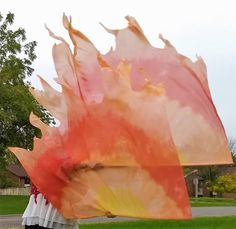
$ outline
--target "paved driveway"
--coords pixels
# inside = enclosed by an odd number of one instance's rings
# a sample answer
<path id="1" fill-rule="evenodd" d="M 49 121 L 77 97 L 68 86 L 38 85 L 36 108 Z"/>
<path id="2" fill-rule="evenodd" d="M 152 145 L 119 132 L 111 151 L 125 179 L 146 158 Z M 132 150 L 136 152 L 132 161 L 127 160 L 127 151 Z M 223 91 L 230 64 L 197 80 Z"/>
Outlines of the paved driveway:
<path id="1" fill-rule="evenodd" d="M 230 216 L 235 215 L 236 217 L 236 207 L 193 207 L 192 209 L 193 217 L 197 217 L 214 216 Z M 9 216 L 0 216 L 0 228 L 5 228 L 16 227 L 21 225 L 21 215 L 11 215 Z M 85 223 L 94 222 L 123 221 L 132 220 L 136 220 L 132 218 L 122 217 L 109 218 L 105 217 L 99 217 L 97 218 L 87 219 L 81 220 L 81 224 Z"/>

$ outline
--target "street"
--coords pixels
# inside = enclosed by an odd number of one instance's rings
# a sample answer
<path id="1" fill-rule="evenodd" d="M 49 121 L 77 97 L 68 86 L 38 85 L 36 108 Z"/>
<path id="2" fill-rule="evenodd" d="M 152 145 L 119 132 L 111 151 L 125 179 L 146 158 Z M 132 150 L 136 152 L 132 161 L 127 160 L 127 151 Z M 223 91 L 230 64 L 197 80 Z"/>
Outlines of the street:
<path id="1" fill-rule="evenodd" d="M 236 215 L 236 207 L 193 207 L 192 209 L 193 217 L 198 217 L 217 216 L 229 216 Z M 8 228 L 20 226 L 21 224 L 22 218 L 21 220 L 21 215 L 10 215 L 8 216 L 0 216 L 0 228 Z M 85 219 L 81 220 L 80 222 L 81 224 L 88 223 L 105 222 L 118 221 L 137 220 L 132 218 L 124 217 L 106 218 L 108 217 L 97 217 L 99 218 Z"/>

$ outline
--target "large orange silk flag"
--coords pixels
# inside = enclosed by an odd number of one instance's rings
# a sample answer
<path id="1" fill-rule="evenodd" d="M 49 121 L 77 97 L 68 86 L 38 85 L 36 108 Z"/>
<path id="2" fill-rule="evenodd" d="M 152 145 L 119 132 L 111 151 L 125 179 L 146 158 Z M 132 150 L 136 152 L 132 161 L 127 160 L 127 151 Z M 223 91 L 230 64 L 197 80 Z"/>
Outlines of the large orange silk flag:
<path id="1" fill-rule="evenodd" d="M 42 130 L 42 139 L 34 138 L 34 150 L 30 151 L 18 148 L 10 148 L 18 158 L 38 188 L 66 218 L 86 218 L 105 215 L 115 215 L 148 218 L 160 218 L 187 219 L 191 217 L 191 213 L 181 165 L 228 164 L 232 162 L 224 130 L 212 101 L 207 81 L 205 65 L 200 57 L 196 63 L 177 53 L 168 41 L 161 37 L 167 46 L 163 49 L 154 48 L 149 43 L 135 19 L 127 17 L 129 23 L 128 27 L 122 30 L 107 30 L 116 36 L 116 48 L 105 55 L 101 55 L 87 37 L 73 28 L 68 18 L 64 15 L 63 20 L 64 26 L 68 31 L 74 46 L 74 52 L 72 53 L 67 42 L 63 38 L 55 36 L 49 29 L 50 35 L 61 42 L 53 47 L 53 56 L 58 77 L 57 81 L 61 86 L 62 92 L 55 91 L 47 82 L 40 78 L 44 91 L 32 90 L 33 96 L 61 122 L 57 128 L 44 125 L 33 113 L 30 118 L 32 124 Z"/>

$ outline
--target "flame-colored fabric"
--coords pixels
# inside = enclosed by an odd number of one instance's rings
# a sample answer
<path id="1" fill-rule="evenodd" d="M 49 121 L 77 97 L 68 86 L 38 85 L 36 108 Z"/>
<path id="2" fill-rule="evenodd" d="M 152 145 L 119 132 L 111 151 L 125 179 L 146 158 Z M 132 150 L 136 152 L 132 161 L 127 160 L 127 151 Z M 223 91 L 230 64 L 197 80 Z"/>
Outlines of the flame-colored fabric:
<path id="1" fill-rule="evenodd" d="M 51 36 L 59 40 L 59 44 L 53 46 L 53 57 L 58 76 L 57 81 L 62 87 L 62 92 L 55 91 L 47 82 L 40 78 L 44 91 L 31 90 L 34 97 L 60 121 L 59 127 L 51 127 L 44 124 L 35 116 L 31 113 L 30 120 L 33 125 L 41 129 L 42 133 L 42 139 L 34 138 L 34 148 L 32 152 L 17 148 L 9 148 L 14 152 L 25 168 L 34 183 L 50 202 L 67 218 L 86 218 L 105 215 L 110 216 L 115 215 L 148 218 L 160 218 L 187 219 L 191 217 L 191 213 L 181 165 L 225 164 L 232 163 L 223 127 L 214 107 L 211 97 L 207 81 L 205 64 L 201 58 L 195 63 L 177 53 L 171 44 L 161 36 L 166 45 L 164 49 L 153 48 L 149 43 L 135 19 L 127 17 L 129 24 L 127 28 L 122 30 L 107 30 L 116 36 L 116 48 L 105 55 L 101 55 L 87 37 L 73 28 L 68 18 L 64 15 L 63 20 L 64 26 L 68 31 L 74 46 L 73 54 L 68 44 L 63 38 L 56 36 L 49 30 Z"/>

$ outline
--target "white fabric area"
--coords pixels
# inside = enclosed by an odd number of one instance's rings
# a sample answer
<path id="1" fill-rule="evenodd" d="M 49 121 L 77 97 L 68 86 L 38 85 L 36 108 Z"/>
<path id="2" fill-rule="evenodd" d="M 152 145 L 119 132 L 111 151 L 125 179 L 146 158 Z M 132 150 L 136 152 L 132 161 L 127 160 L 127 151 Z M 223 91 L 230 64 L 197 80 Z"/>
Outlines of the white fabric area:
<path id="1" fill-rule="evenodd" d="M 59 213 L 57 209 L 53 207 L 51 203 L 46 204 L 46 200 L 40 192 L 37 196 L 37 205 L 35 202 L 34 195 L 31 195 L 30 198 L 28 205 L 22 217 L 23 219 L 22 225 L 28 225 L 28 226 L 37 224 L 44 227 L 56 229 L 78 229 L 78 221 L 76 220 L 70 220 L 66 219 Z"/>

